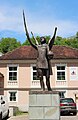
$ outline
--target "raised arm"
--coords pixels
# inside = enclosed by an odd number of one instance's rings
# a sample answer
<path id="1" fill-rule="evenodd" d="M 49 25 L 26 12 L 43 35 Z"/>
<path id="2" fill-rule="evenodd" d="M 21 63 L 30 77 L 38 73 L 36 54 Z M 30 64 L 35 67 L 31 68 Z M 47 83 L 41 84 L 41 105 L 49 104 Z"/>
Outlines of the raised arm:
<path id="1" fill-rule="evenodd" d="M 37 40 L 34 36 L 32 32 L 31 31 L 32 36 L 35 41 L 38 46 L 39 44 Z"/>
<path id="2" fill-rule="evenodd" d="M 29 33 L 28 32 L 26 23 L 25 19 L 24 10 L 23 12 L 23 17 L 25 30 L 27 38 L 31 45 L 36 49 L 37 49 L 37 46 L 31 42 L 33 41 L 30 40 Z"/>
<path id="3" fill-rule="evenodd" d="M 55 29 L 53 37 L 49 40 L 48 44 L 49 46 L 49 50 L 51 50 L 52 46 L 53 46 L 56 34 L 57 28 L 56 26 Z"/>

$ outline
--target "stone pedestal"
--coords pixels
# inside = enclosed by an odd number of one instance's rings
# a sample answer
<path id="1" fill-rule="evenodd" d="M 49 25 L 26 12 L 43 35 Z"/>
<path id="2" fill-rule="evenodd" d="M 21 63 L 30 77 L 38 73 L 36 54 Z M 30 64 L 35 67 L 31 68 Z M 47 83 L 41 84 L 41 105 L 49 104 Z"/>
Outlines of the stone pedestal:
<path id="1" fill-rule="evenodd" d="M 60 120 L 60 101 L 59 92 L 53 91 L 30 91 L 29 94 L 29 119 L 32 120 Z"/>

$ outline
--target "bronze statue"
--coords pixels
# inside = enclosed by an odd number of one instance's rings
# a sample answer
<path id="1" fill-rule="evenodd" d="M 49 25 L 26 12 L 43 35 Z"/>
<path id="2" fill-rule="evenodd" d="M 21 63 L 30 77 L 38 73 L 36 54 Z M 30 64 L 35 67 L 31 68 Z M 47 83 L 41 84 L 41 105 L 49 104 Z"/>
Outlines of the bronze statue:
<path id="1" fill-rule="evenodd" d="M 29 35 L 26 24 L 25 19 L 24 11 L 23 10 L 23 15 L 24 23 L 26 34 L 28 40 L 32 46 L 33 47 L 38 51 L 37 61 L 36 66 L 37 70 L 37 74 L 40 80 L 41 89 L 44 90 L 45 90 L 45 85 L 43 80 L 43 76 L 47 77 L 46 78 L 46 84 L 48 91 L 51 91 L 52 90 L 50 84 L 50 75 L 52 75 L 52 72 L 50 60 L 53 58 L 53 52 L 51 50 L 54 43 L 55 38 L 57 29 L 57 27 L 55 27 L 55 29 L 53 37 L 49 40 L 48 44 L 46 44 L 46 40 L 45 37 L 40 37 L 40 43 L 42 44 L 39 44 L 37 40 L 36 41 L 36 37 L 35 39 L 32 32 L 31 33 L 33 37 L 36 42 L 36 45 L 33 43 L 32 42 L 29 36 Z"/>

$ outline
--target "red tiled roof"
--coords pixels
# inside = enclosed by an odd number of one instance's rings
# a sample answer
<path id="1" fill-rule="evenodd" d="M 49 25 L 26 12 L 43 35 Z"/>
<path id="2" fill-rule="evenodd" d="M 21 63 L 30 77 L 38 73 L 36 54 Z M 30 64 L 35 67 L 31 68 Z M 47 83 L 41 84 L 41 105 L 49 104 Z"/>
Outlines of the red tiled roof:
<path id="1" fill-rule="evenodd" d="M 57 59 L 61 58 L 65 58 L 64 59 L 66 58 L 69 59 L 67 58 L 71 59 L 69 58 L 73 59 L 71 58 L 78 59 L 78 49 L 73 48 L 65 46 L 53 46 L 54 59 L 55 58 L 59 58 Z"/>
<path id="2" fill-rule="evenodd" d="M 36 59 L 37 57 L 37 51 L 31 46 L 23 46 L 21 47 L 16 49 L 1 56 L 0 59 L 1 60 L 23 60 L 32 59 Z M 78 49 L 71 48 L 66 46 L 56 46 L 54 45 L 52 49 L 54 54 L 54 57 L 52 58 L 57 59 L 69 59 L 67 58 L 71 59 L 69 58 L 73 59 L 71 58 L 75 59 L 78 59 Z"/>

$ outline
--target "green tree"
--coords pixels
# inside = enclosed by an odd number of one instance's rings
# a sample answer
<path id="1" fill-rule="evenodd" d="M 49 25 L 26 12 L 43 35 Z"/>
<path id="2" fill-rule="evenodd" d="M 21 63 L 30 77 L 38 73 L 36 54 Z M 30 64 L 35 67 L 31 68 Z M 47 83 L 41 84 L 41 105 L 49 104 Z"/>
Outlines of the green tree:
<path id="1" fill-rule="evenodd" d="M 78 38 L 73 38 L 71 41 L 71 47 L 76 48 L 78 48 Z"/>
<path id="2" fill-rule="evenodd" d="M 16 42 L 18 41 L 14 38 L 2 38 L 0 41 L 0 52 L 4 53 L 3 54 L 13 50 L 14 49 L 22 45 L 21 44 L 20 42 Z"/>
<path id="3" fill-rule="evenodd" d="M 57 36 L 55 41 L 54 44 L 57 45 L 62 45 L 63 41 L 63 38 L 59 36 Z"/>
<path id="4" fill-rule="evenodd" d="M 30 44 L 28 40 L 26 38 L 26 41 L 21 45 L 28 45 L 29 47 Z M 46 39 L 47 44 L 50 38 L 50 36 L 44 36 Z M 40 36 L 38 36 L 34 38 L 38 39 L 37 40 L 40 45 Z M 30 38 L 33 43 L 36 44 L 35 39 L 34 41 L 33 37 Z"/>
<path id="5" fill-rule="evenodd" d="M 78 38 L 78 31 L 76 34 L 76 38 Z"/>
<path id="6" fill-rule="evenodd" d="M 29 47 L 30 43 L 27 38 L 26 41 L 21 45 L 25 46 L 23 45 L 28 45 Z M 34 43 L 35 43 L 34 39 L 32 38 L 30 38 L 33 44 Z"/>
<path id="7" fill-rule="evenodd" d="M 60 45 L 69 46 L 74 48 L 78 48 L 78 36 L 77 38 L 78 34 L 77 36 L 78 32 L 77 31 L 76 37 L 68 38 L 63 38 L 59 36 L 57 36 L 55 41 L 54 44 L 56 45 Z"/>
<path id="8" fill-rule="evenodd" d="M 67 46 L 75 48 L 78 48 L 78 37 L 67 38 L 63 38 L 59 36 L 57 36 L 55 40 L 54 45 L 60 45 L 64 46 L 62 45 Z M 21 45 L 30 45 L 30 44 L 28 40 L 27 40 Z M 47 44 L 50 38 L 50 36 L 45 36 L 46 40 Z M 40 42 L 40 37 L 38 35 L 36 38 L 38 42 L 39 44 Z M 33 38 L 30 38 L 33 43 L 35 44 L 35 42 Z M 77 37 L 77 34 L 76 35 Z"/>

